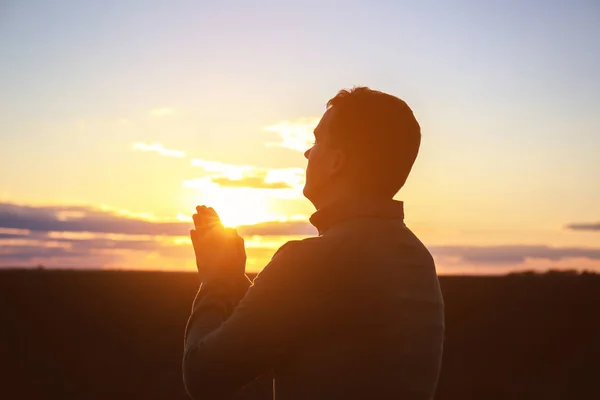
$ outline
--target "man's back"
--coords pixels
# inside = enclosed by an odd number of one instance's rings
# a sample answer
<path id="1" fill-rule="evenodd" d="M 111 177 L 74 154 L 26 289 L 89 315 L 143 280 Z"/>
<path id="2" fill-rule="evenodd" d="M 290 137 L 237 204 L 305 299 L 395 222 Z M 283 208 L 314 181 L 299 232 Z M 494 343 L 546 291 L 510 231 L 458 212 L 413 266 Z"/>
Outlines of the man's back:
<path id="1" fill-rule="evenodd" d="M 310 221 L 320 230 L 320 237 L 286 243 L 249 287 L 241 283 L 230 286 L 203 284 L 196 299 L 186 332 L 186 350 L 184 358 L 184 376 L 189 393 L 198 398 L 218 397 L 235 390 L 262 374 L 274 371 L 275 400 L 306 399 L 398 398 L 419 400 L 432 398 L 440 368 L 444 328 L 443 303 L 432 258 L 420 241 L 404 225 L 402 203 L 390 200 L 378 203 L 350 202 L 323 209 L 314 214 Z"/>
<path id="2" fill-rule="evenodd" d="M 378 398 L 427 399 L 432 398 L 440 367 L 444 328 L 443 303 L 433 261 L 425 247 L 405 225 L 400 217 L 402 203 L 395 202 L 390 215 L 376 215 L 383 210 L 361 210 L 366 217 L 353 218 L 351 210 L 337 212 L 347 219 L 324 231 L 321 236 L 299 242 L 293 251 L 308 262 L 303 263 L 307 286 L 304 301 L 314 301 L 316 313 L 303 323 L 311 325 L 317 323 L 321 326 L 275 368 L 275 387 L 276 399 L 359 398 Z"/>

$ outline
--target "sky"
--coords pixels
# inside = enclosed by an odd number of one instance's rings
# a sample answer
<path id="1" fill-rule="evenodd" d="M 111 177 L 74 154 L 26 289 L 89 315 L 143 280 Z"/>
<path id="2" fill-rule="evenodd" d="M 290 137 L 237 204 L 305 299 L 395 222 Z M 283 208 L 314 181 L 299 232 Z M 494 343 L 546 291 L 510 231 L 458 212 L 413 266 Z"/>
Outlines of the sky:
<path id="1" fill-rule="evenodd" d="M 591 0 L 389 1 L 168 1 L 0 1 L 0 267 L 94 268 L 195 270 L 193 252 L 187 236 L 196 204 L 213 206 L 228 226 L 236 226 L 246 241 L 249 271 L 260 271 L 283 243 L 317 234 L 307 220 L 315 209 L 302 195 L 306 161 L 302 155 L 312 142 L 312 130 L 325 110 L 325 104 L 339 89 L 365 85 L 403 98 L 413 110 L 422 128 L 421 151 L 406 185 L 395 198 L 405 202 L 406 223 L 432 251 L 439 274 L 481 273 L 572 268 L 600 271 L 600 37 L 600 3 Z"/>

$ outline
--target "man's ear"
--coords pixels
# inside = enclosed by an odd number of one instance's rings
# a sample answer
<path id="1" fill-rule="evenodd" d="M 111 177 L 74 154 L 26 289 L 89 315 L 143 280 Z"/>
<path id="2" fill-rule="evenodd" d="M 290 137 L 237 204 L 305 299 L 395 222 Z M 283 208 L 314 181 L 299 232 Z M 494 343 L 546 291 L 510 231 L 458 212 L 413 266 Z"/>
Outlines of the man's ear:
<path id="1" fill-rule="evenodd" d="M 331 175 L 336 175 L 342 172 L 346 168 L 347 162 L 347 157 L 344 151 L 340 149 L 336 149 L 332 152 L 331 163 Z"/>

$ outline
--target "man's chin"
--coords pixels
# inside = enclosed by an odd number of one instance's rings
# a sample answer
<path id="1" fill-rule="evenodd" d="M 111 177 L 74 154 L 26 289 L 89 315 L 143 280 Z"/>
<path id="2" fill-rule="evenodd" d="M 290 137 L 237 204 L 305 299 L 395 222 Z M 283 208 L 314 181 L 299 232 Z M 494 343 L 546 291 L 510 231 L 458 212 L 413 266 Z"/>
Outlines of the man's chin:
<path id="1" fill-rule="evenodd" d="M 317 208 L 315 190 L 311 187 L 305 185 L 303 189 L 303 194 L 306 199 L 307 199 Z"/>

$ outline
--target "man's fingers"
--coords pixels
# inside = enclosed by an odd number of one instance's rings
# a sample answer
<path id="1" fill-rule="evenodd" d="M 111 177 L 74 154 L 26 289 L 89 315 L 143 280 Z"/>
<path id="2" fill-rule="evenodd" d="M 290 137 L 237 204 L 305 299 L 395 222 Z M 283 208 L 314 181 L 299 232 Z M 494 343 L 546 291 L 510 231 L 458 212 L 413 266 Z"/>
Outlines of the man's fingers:
<path id="1" fill-rule="evenodd" d="M 215 223 L 213 219 L 209 219 L 205 216 L 207 215 L 199 214 L 195 214 L 194 213 L 193 218 L 194 225 L 197 230 L 202 230 Z"/>
<path id="2" fill-rule="evenodd" d="M 208 207 L 206 210 L 206 212 L 209 218 L 214 218 L 219 219 L 219 217 L 215 210 L 211 207 Z"/>
<path id="3" fill-rule="evenodd" d="M 219 218 L 218 215 L 215 210 L 211 207 L 207 207 L 204 205 L 196 207 L 196 211 L 198 214 L 206 216 L 208 218 Z"/>
<path id="4" fill-rule="evenodd" d="M 220 241 L 225 237 L 229 237 L 229 235 L 217 221 L 209 223 L 199 228 L 190 230 L 190 235 L 195 249 L 203 249 L 203 251 L 210 251 L 214 247 L 219 245 Z"/>
<path id="5" fill-rule="evenodd" d="M 193 217 L 194 226 L 197 228 L 201 227 L 203 224 L 202 214 L 193 214 L 192 219 Z"/>
<path id="6" fill-rule="evenodd" d="M 205 212 L 201 213 L 193 214 L 193 220 L 194 224 L 197 229 L 201 229 L 207 225 L 211 224 L 218 221 L 219 220 L 209 215 Z"/>
<path id="7" fill-rule="evenodd" d="M 213 208 L 209 208 L 203 205 L 201 206 L 197 206 L 196 209 L 197 213 L 193 215 L 193 219 L 196 229 L 205 229 L 207 226 L 216 224 L 216 223 L 220 222 L 219 218 L 217 214 Z"/>

